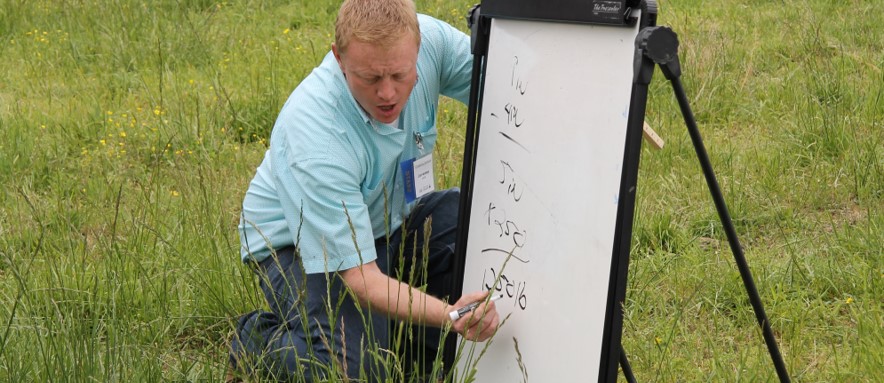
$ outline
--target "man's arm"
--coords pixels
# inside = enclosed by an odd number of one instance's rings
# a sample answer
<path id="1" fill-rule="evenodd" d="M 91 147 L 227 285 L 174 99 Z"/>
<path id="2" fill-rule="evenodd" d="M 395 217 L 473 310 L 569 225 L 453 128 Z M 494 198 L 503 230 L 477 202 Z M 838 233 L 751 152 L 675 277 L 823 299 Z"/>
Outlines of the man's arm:
<path id="1" fill-rule="evenodd" d="M 409 285 L 383 274 L 374 261 L 363 265 L 345 270 L 340 273 L 347 286 L 353 291 L 360 303 L 371 307 L 397 319 L 438 327 L 442 327 L 450 321 L 448 313 L 476 301 L 483 301 L 489 292 L 476 292 L 465 295 L 452 306 Z M 491 337 L 499 326 L 499 316 L 492 301 L 481 305 L 469 314 L 452 323 L 452 330 L 473 341 L 484 341 Z"/>
<path id="2" fill-rule="evenodd" d="M 435 45 L 437 56 L 439 60 L 440 80 L 440 93 L 446 96 L 457 100 L 465 104 L 469 103 L 469 94 L 472 76 L 472 70 L 473 58 L 470 45 L 470 37 L 448 24 L 440 20 L 434 20 L 433 32 L 427 31 L 427 43 Z"/>

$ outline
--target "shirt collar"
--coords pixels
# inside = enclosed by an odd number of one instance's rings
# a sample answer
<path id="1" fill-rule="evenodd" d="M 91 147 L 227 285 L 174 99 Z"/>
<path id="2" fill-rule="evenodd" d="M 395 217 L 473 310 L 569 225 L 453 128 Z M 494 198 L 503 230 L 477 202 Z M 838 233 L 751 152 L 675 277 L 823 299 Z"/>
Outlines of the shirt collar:
<path id="1" fill-rule="evenodd" d="M 348 96 L 353 106 L 357 111 L 360 115 L 365 123 L 370 124 L 372 123 L 372 117 L 360 106 L 355 98 L 350 91 L 348 86 L 346 86 L 346 80 L 344 85 Z"/>

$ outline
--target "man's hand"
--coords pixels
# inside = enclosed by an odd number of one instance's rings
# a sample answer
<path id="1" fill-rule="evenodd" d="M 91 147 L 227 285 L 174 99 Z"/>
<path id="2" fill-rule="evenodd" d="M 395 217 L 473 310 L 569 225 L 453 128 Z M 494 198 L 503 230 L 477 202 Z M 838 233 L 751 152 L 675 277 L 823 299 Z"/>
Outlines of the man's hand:
<path id="1" fill-rule="evenodd" d="M 468 305 L 474 302 L 482 302 L 473 310 L 457 320 L 453 322 L 452 330 L 469 340 L 482 342 L 490 338 L 496 331 L 499 325 L 499 315 L 496 309 L 494 302 L 488 299 L 489 291 L 481 291 L 463 295 L 451 308 L 454 310 Z"/>

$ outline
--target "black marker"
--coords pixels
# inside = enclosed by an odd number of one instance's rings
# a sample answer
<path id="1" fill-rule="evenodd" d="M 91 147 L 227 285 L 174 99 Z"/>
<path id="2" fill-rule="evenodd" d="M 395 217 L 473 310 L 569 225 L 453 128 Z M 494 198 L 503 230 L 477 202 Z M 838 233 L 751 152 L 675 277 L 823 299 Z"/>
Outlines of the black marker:
<path id="1" fill-rule="evenodd" d="M 479 306 L 484 300 L 474 302 L 455 311 L 450 312 L 449 316 L 452 321 L 456 321 Z M 494 296 L 489 301 L 493 302 L 503 297 L 503 294 L 498 295 Z"/>

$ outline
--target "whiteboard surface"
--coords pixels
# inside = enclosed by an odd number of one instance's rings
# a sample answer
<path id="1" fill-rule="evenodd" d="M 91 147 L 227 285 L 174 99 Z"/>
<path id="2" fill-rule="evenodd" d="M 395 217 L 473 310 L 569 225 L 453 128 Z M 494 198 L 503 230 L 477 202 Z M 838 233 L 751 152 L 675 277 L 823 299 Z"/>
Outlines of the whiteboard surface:
<path id="1" fill-rule="evenodd" d="M 578 382 L 598 380 L 614 239 L 615 225 L 633 73 L 634 42 L 639 27 L 619 27 L 498 19 L 492 19 L 488 50 L 466 254 L 463 292 L 492 289 L 505 295 L 495 303 L 502 318 L 509 316 L 477 363 L 477 382 Z M 466 376 L 486 343 L 464 342 L 458 361 L 458 376 Z"/>

